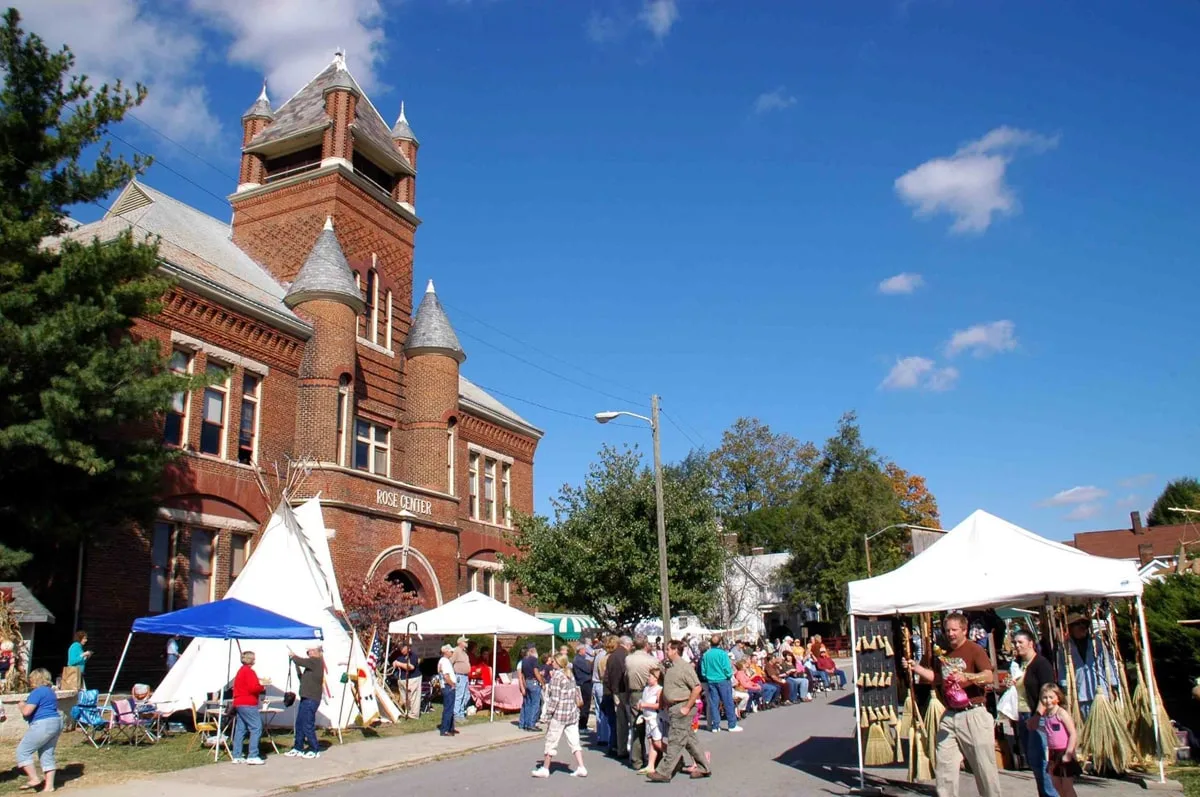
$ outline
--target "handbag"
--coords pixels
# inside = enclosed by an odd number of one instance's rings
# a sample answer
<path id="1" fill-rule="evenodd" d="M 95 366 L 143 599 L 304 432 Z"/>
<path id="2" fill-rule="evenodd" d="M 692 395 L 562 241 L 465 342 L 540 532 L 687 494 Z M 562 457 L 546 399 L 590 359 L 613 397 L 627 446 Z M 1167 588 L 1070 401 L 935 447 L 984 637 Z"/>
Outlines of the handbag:
<path id="1" fill-rule="evenodd" d="M 283 697 L 283 703 L 286 708 L 290 708 L 295 702 L 297 696 L 295 692 L 291 690 L 292 675 L 295 667 L 293 662 L 289 661 L 289 666 L 287 678 L 285 685 L 285 691 Z"/>
<path id="2" fill-rule="evenodd" d="M 78 690 L 82 687 L 82 672 L 78 666 L 65 666 L 62 671 L 60 681 L 60 688 L 65 691 Z"/>
<path id="3" fill-rule="evenodd" d="M 1019 713 L 1018 709 L 1019 705 L 1018 695 L 1015 686 L 1010 686 L 999 699 L 996 704 L 997 712 L 1012 721 L 1017 721 L 1019 717 Z"/>

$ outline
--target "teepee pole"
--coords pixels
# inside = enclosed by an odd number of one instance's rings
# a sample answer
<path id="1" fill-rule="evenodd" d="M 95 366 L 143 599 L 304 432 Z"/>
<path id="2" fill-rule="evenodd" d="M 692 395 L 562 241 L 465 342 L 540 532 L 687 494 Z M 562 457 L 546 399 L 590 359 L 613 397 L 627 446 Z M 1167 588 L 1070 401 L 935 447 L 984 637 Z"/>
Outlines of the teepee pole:
<path id="1" fill-rule="evenodd" d="M 1165 783 L 1164 752 L 1161 748 L 1158 701 L 1158 691 L 1156 677 L 1153 670 L 1150 649 L 1150 643 L 1146 623 L 1142 598 L 1138 595 L 1136 601 L 1142 644 L 1143 663 L 1147 676 L 1147 689 L 1152 717 L 1159 771 L 1159 783 Z"/>
<path id="2" fill-rule="evenodd" d="M 111 682 L 109 690 L 105 697 L 104 703 L 101 708 L 107 707 L 110 701 L 111 697 L 113 691 L 132 639 L 132 631 L 127 636 L 127 638 Z"/>

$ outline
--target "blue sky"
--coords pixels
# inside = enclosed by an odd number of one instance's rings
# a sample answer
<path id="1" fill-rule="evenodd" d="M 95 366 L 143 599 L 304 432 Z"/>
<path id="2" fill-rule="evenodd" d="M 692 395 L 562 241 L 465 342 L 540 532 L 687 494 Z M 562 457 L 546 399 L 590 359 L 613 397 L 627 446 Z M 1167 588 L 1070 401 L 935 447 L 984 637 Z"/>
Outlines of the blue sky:
<path id="1" fill-rule="evenodd" d="M 563 482 L 578 482 L 602 443 L 650 442 L 642 429 L 597 425 L 587 417 L 606 408 L 648 412 L 650 392 L 664 396 L 664 456 L 679 459 L 694 443 L 712 448 L 736 416 L 754 416 L 801 439 L 824 440 L 843 411 L 856 409 L 869 444 L 927 479 L 951 525 L 979 506 L 1053 538 L 1088 529 L 1127 526 L 1129 509 L 1145 509 L 1167 478 L 1196 472 L 1198 379 L 1196 250 L 1200 75 L 1195 61 L 1200 5 L 1179 0 L 1155 3 L 920 0 L 851 3 L 636 0 L 610 3 L 441 0 L 246 3 L 241 0 L 104 1 L 47 0 L 25 10 L 29 27 L 73 46 L 92 75 L 146 80 L 153 94 L 140 116 L 200 157 L 195 157 L 134 121 L 117 134 L 161 159 L 146 181 L 223 219 L 236 179 L 240 118 L 267 74 L 276 105 L 345 46 L 351 68 L 389 122 L 403 99 L 421 144 L 415 279 L 433 278 L 468 351 L 465 373 L 547 431 L 535 467 L 539 510 Z"/>

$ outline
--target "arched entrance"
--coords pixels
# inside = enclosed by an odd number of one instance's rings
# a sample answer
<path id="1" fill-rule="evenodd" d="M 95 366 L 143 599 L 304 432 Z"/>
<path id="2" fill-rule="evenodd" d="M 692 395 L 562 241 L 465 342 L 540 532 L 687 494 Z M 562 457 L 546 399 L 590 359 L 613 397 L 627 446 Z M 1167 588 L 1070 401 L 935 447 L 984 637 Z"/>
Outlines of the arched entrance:
<path id="1" fill-rule="evenodd" d="M 419 583 L 411 574 L 404 570 L 397 569 L 387 573 L 386 580 L 393 584 L 399 585 L 407 592 L 411 592 L 417 594 L 420 598 L 420 587 Z"/>

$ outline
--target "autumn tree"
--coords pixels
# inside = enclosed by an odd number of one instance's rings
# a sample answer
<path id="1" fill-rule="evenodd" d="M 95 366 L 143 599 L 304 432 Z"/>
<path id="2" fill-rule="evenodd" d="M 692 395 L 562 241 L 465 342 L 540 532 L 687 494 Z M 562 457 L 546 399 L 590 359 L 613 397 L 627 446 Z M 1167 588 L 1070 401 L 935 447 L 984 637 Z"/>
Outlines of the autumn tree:
<path id="1" fill-rule="evenodd" d="M 517 515 L 510 538 L 516 554 L 501 556 L 507 576 L 540 608 L 593 615 L 604 627 L 628 629 L 645 619 L 660 615 L 657 530 L 653 475 L 636 449 L 603 448 L 580 486 L 564 485 L 552 502 L 554 517 Z M 673 613 L 688 612 L 703 615 L 713 609 L 725 562 L 711 492 L 711 475 L 706 460 L 693 456 L 681 463 L 664 467 L 664 506 L 671 607 Z"/>
<path id="2" fill-rule="evenodd" d="M 338 580 L 344 609 L 349 620 L 362 639 L 363 645 L 370 645 L 373 634 L 383 637 L 387 635 L 390 622 L 407 617 L 419 608 L 420 602 L 416 594 L 406 590 L 401 583 L 389 579 L 381 568 L 370 578 L 364 578 L 344 572 L 339 575 Z"/>
<path id="3" fill-rule="evenodd" d="M 941 529 L 940 515 L 936 499 L 928 489 L 925 477 L 910 473 L 893 462 L 887 462 L 883 471 L 891 483 L 893 491 L 899 501 L 905 516 L 904 522 L 935 529 Z"/>
<path id="4" fill-rule="evenodd" d="M 1147 524 L 1151 526 L 1185 523 L 1189 520 L 1188 513 L 1173 512 L 1171 508 L 1200 509 L 1200 481 L 1191 477 L 1184 477 L 1169 482 L 1152 506 L 1147 517 Z M 1194 515 L 1191 519 L 1198 519 Z"/>

